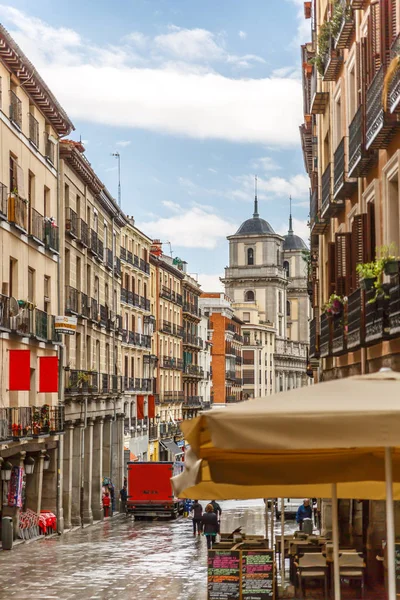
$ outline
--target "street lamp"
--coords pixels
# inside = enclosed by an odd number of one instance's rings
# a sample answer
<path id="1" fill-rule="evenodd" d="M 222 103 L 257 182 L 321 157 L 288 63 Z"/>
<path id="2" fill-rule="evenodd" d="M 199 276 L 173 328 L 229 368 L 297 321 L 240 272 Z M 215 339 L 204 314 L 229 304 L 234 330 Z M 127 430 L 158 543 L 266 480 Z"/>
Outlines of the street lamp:
<path id="1" fill-rule="evenodd" d="M 27 475 L 33 474 L 34 471 L 35 461 L 32 456 L 27 456 L 24 462 L 25 470 L 25 471 Z"/>
<path id="2" fill-rule="evenodd" d="M 45 470 L 49 469 L 50 463 L 50 455 L 46 453 L 44 456 L 43 469 Z"/>
<path id="3" fill-rule="evenodd" d="M 161 418 L 159 414 L 157 414 L 155 418 L 158 426 L 159 423 Z"/>
<path id="4" fill-rule="evenodd" d="M 1 480 L 4 481 L 10 481 L 11 477 L 12 466 L 14 466 L 8 461 L 7 461 L 2 465 L 1 470 Z"/>

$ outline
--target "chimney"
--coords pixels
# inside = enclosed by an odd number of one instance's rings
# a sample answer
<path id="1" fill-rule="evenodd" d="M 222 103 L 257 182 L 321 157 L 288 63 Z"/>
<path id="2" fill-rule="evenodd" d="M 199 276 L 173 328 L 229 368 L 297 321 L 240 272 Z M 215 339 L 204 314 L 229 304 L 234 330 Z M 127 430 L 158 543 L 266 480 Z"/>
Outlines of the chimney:
<path id="1" fill-rule="evenodd" d="M 154 239 L 151 246 L 150 253 L 158 257 L 162 256 L 163 253 L 162 248 L 162 244 L 160 240 L 158 239 Z"/>

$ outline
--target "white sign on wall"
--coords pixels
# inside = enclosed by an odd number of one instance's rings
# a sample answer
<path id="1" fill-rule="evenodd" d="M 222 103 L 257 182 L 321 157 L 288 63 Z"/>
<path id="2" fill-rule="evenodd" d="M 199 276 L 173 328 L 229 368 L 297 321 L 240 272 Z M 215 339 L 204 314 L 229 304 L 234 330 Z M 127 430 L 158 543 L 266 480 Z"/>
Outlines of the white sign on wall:
<path id="1" fill-rule="evenodd" d="M 61 334 L 74 335 L 76 331 L 77 325 L 77 317 L 61 316 L 55 316 L 55 332 Z"/>

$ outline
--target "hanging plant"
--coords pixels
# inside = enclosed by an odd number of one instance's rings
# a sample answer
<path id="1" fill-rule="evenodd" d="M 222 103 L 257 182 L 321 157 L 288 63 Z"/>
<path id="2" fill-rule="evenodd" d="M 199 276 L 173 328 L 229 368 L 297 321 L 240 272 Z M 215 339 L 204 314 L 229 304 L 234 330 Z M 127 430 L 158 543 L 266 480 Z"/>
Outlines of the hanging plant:
<path id="1" fill-rule="evenodd" d="M 343 315 L 345 304 L 346 306 L 348 301 L 347 297 L 338 295 L 334 293 L 330 297 L 328 301 L 324 307 L 324 312 L 330 316 L 335 317 Z"/>
<path id="2" fill-rule="evenodd" d="M 380 298 L 388 299 L 389 297 L 386 293 L 383 284 L 383 277 L 385 266 L 385 259 L 381 258 L 369 263 L 364 263 L 357 265 L 356 269 L 362 280 L 362 285 L 365 290 L 375 289 L 375 296 L 368 301 L 368 305 L 374 303 Z"/>

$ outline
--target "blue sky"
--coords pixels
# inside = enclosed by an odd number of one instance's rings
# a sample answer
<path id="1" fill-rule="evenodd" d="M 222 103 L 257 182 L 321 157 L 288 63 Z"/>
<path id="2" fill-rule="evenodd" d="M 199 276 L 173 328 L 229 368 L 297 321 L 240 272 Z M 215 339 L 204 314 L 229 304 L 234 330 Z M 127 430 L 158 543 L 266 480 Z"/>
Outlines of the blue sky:
<path id="1" fill-rule="evenodd" d="M 308 24 L 303 20 L 301 0 L 196 0 L 91 0 L 62 3 L 46 0 L 14 0 L 12 5 L 0 4 L 0 20 L 12 34 L 44 78 L 75 124 L 74 139 L 83 138 L 88 159 L 112 193 L 117 194 L 117 164 L 110 154 L 118 150 L 121 155 L 123 208 L 148 235 L 170 241 L 174 254 L 186 260 L 192 273 L 197 273 L 205 290 L 215 289 L 228 259 L 226 235 L 233 234 L 242 221 L 251 216 L 255 173 L 259 179 L 260 212 L 280 234 L 287 229 L 289 194 L 293 197 L 294 222 L 297 233 L 306 237 L 308 183 L 303 164 L 298 128 L 302 120 L 299 42 L 306 41 Z"/>

